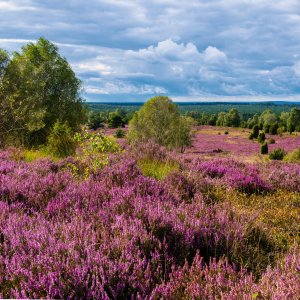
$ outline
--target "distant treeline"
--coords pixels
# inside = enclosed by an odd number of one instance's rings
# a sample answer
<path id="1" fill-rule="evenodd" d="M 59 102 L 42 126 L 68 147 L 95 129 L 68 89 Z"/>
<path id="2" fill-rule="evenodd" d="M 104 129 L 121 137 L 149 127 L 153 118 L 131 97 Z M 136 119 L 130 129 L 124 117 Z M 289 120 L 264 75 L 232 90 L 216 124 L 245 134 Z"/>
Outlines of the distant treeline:
<path id="1" fill-rule="evenodd" d="M 247 119 L 251 117 L 256 114 L 260 114 L 266 110 L 270 110 L 279 115 L 285 111 L 290 111 L 294 107 L 300 108 L 300 102 L 294 102 L 296 103 L 282 101 L 278 102 L 262 102 L 226 103 L 214 102 L 198 103 L 192 102 L 188 103 L 176 103 L 179 107 L 180 111 L 184 114 L 188 112 L 192 112 L 201 113 L 205 112 L 209 114 L 217 114 L 221 112 L 227 112 L 233 108 L 237 109 L 243 118 L 243 119 Z M 140 109 L 143 103 L 95 103 L 87 102 L 87 107 L 91 110 L 99 112 L 111 112 L 117 109 L 127 112 L 134 112 Z"/>
<path id="2" fill-rule="evenodd" d="M 281 105 L 273 105 L 273 110 L 269 109 L 270 105 L 266 106 L 263 103 L 260 108 L 260 113 L 244 113 L 240 111 L 235 107 L 231 108 L 226 111 L 217 112 L 220 107 L 230 108 L 230 104 L 222 104 L 223 106 L 216 105 L 215 110 L 213 105 L 207 105 L 204 107 L 210 107 L 212 111 L 200 111 L 196 109 L 202 106 L 200 105 L 184 105 L 180 104 L 179 108 L 184 108 L 191 107 L 195 109 L 182 111 L 183 114 L 194 119 L 198 125 L 224 126 L 248 128 L 251 129 L 255 126 L 267 133 L 276 134 L 286 132 L 300 131 L 300 106 L 296 107 L 287 104 Z M 91 110 L 89 116 L 88 127 L 91 129 L 96 129 L 107 124 L 111 128 L 123 127 L 127 124 L 134 114 L 135 110 L 133 108 L 139 108 L 138 103 L 136 106 L 127 104 L 123 105 L 115 104 L 92 104 L 93 107 L 100 108 L 106 108 L 106 110 Z M 253 110 L 253 106 L 258 109 L 259 105 L 257 104 L 242 104 L 238 107 L 244 109 L 247 107 Z M 110 111 L 109 109 L 115 109 Z"/>

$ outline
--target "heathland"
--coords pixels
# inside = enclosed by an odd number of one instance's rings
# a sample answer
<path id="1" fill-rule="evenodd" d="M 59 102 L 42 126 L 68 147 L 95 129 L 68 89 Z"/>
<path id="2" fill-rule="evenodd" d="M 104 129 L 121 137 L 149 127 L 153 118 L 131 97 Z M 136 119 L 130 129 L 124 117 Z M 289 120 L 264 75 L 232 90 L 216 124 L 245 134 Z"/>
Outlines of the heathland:
<path id="1" fill-rule="evenodd" d="M 80 83 L 66 61 L 58 55 L 57 48 L 43 38 L 36 45 L 30 44 L 11 58 L 4 52 L 0 52 L 0 100 L 2 121 L 0 130 L 0 298 L 124 299 L 300 299 L 300 111 L 298 107 L 288 105 L 279 111 L 263 106 L 259 110 L 244 112 L 229 104 L 223 110 L 198 111 L 193 109 L 183 112 L 167 96 L 155 96 L 133 111 L 117 107 L 100 111 L 87 109 L 79 95 Z"/>

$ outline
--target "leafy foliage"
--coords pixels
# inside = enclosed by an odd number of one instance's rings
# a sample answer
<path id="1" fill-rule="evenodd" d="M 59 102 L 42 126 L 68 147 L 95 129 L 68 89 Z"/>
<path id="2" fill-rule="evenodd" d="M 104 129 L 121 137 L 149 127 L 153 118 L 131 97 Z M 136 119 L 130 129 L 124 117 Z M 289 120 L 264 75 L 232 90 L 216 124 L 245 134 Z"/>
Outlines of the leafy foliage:
<path id="1" fill-rule="evenodd" d="M 81 83 L 76 77 L 66 59 L 60 56 L 57 47 L 44 38 L 40 38 L 36 44 L 30 43 L 23 47 L 20 53 L 14 52 L 10 60 L 1 52 L 1 67 L 0 116 L 1 120 L 0 133 L 1 143 L 17 143 L 32 146 L 38 145 L 46 143 L 48 137 L 56 121 L 63 123 L 68 122 L 69 127 L 74 131 L 78 129 L 80 124 L 85 121 L 85 110 L 80 97 Z"/>
<path id="2" fill-rule="evenodd" d="M 278 149 L 274 149 L 269 155 L 269 158 L 272 160 L 283 160 L 284 157 L 286 153 L 285 153 L 284 149 L 280 148 L 276 148 Z"/>
<path id="3" fill-rule="evenodd" d="M 261 154 L 268 154 L 268 145 L 265 141 L 263 144 L 262 142 L 261 149 Z"/>
<path id="4" fill-rule="evenodd" d="M 142 108 L 135 114 L 129 124 L 129 139 L 131 142 L 137 140 L 141 141 L 146 140 L 153 140 L 155 143 L 172 148 L 178 148 L 182 151 L 184 151 L 184 147 L 189 145 L 191 138 L 190 134 L 192 122 L 190 118 L 180 116 L 180 113 L 177 106 L 167 97 L 163 96 L 156 96 L 146 102 Z"/>
<path id="5" fill-rule="evenodd" d="M 48 152 L 57 157 L 63 158 L 65 157 L 74 155 L 76 150 L 76 142 L 74 138 L 71 130 L 69 126 L 65 123 L 56 122 L 50 134 L 48 139 L 47 148 Z"/>

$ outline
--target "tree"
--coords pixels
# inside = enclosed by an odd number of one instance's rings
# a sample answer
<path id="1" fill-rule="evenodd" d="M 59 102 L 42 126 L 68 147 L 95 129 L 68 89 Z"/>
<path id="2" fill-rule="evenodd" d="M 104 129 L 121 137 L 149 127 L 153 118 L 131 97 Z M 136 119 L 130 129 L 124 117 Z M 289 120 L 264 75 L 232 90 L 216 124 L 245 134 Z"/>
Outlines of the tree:
<path id="1" fill-rule="evenodd" d="M 44 38 L 40 38 L 36 44 L 32 43 L 25 45 L 20 53 L 14 52 L 6 67 L 2 82 L 2 95 L 0 106 L 0 111 L 4 111 L 9 117 L 5 124 L 5 128 L 1 127 L 3 137 L 10 135 L 21 143 L 29 146 L 34 145 L 39 145 L 45 143 L 56 121 L 63 123 L 67 122 L 69 127 L 73 131 L 78 129 L 80 124 L 85 121 L 85 109 L 80 96 L 81 86 L 81 81 L 77 79 L 66 59 L 60 56 L 56 46 Z"/>
<path id="2" fill-rule="evenodd" d="M 261 115 L 259 119 L 261 126 L 262 129 L 267 133 L 269 133 L 270 128 L 273 124 L 274 125 L 278 127 L 278 123 L 277 116 L 270 110 L 265 110 Z"/>
<path id="3" fill-rule="evenodd" d="M 225 119 L 225 123 L 224 125 L 232 127 L 239 127 L 241 122 L 241 117 L 237 109 L 235 108 L 233 108 L 226 114 Z"/>
<path id="4" fill-rule="evenodd" d="M 120 110 L 116 110 L 116 111 L 109 113 L 108 122 L 108 126 L 111 128 L 115 128 L 124 127 L 125 123 L 125 122 L 122 115 L 119 111 Z"/>
<path id="5" fill-rule="evenodd" d="M 89 129 L 91 129 L 95 130 L 103 126 L 103 119 L 101 119 L 100 113 L 99 113 L 92 111 L 89 114 L 88 121 L 87 125 Z"/>
<path id="6" fill-rule="evenodd" d="M 226 122 L 226 115 L 228 115 L 224 112 L 220 112 L 218 115 L 216 122 L 216 125 L 219 126 L 225 126 Z"/>
<path id="7" fill-rule="evenodd" d="M 287 120 L 287 127 L 289 132 L 292 133 L 294 131 L 300 131 L 300 109 L 296 108 L 292 108 L 288 119 Z"/>
<path id="8" fill-rule="evenodd" d="M 191 139 L 190 134 L 192 123 L 190 118 L 181 116 L 178 108 L 167 96 L 157 96 L 148 100 L 135 115 L 134 115 L 129 124 L 129 131 L 128 135 L 129 141 L 135 141 L 152 140 L 158 144 L 172 148 L 179 148 L 182 152 L 185 146 L 189 146 Z"/>
<path id="9" fill-rule="evenodd" d="M 9 57 L 8 53 L 4 50 L 0 49 L 0 121 L 1 119 L 0 126 L 0 147 L 4 144 L 5 136 L 5 132 L 8 127 L 9 124 L 11 124 L 11 119 L 10 115 L 11 113 L 9 110 L 9 104 L 5 99 L 6 97 L 4 88 L 5 84 L 5 75 L 7 71 L 7 67 L 9 62 Z"/>

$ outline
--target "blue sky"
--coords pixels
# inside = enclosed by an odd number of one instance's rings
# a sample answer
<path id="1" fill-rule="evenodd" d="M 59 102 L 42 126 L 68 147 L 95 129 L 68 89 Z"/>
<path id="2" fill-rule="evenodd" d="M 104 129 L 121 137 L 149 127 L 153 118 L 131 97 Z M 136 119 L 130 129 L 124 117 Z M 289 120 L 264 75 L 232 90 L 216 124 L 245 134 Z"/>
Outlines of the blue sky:
<path id="1" fill-rule="evenodd" d="M 84 97 L 91 101 L 141 101 L 157 94 L 166 94 L 178 101 L 213 100 L 300 100 L 300 0 L 294 0 L 151 0 L 109 0 L 71 1 L 0 0 L 0 47 L 10 51 L 17 50 L 28 41 L 34 41 L 42 35 L 58 45 L 61 54 L 67 58 L 77 75 L 84 82 Z"/>

